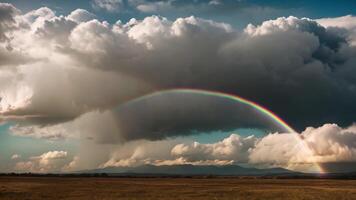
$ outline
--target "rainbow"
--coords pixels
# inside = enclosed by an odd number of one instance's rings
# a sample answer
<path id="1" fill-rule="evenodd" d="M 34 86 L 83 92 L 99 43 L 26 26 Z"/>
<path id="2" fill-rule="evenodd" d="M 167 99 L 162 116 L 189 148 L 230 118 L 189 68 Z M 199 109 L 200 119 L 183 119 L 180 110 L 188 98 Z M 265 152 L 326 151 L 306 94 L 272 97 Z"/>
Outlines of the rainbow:
<path id="1" fill-rule="evenodd" d="M 239 96 L 215 91 L 197 89 L 177 88 L 179 89 L 174 89 L 162 90 L 137 98 L 129 102 L 130 103 L 139 101 L 148 98 L 159 95 L 170 93 L 177 93 L 196 94 L 210 96 L 219 97 L 235 101 L 250 106 L 269 118 L 273 120 L 276 124 L 276 125 L 280 126 L 284 129 L 285 133 L 290 133 L 296 136 L 296 140 L 300 141 L 297 147 L 304 151 L 307 151 L 311 156 L 312 154 L 310 148 L 301 136 L 285 121 L 276 114 L 271 111 L 265 107 L 254 102 Z M 311 168 L 312 172 L 324 173 L 324 171 L 320 165 L 316 162 L 313 162 Z"/>
<path id="2" fill-rule="evenodd" d="M 174 89 L 162 90 L 145 95 L 130 101 L 127 103 L 132 103 L 140 101 L 144 99 L 165 94 L 174 93 L 196 94 L 201 95 L 216 97 L 227 99 L 241 103 L 248 106 L 252 107 L 258 111 L 274 121 L 276 125 L 282 127 L 284 132 L 292 133 L 296 133 L 296 131 L 286 122 L 277 115 L 263 106 L 251 101 L 236 95 L 229 94 L 215 91 L 196 89 L 190 89 L 182 88 L 184 89 L 177 88 L 179 89 Z"/>

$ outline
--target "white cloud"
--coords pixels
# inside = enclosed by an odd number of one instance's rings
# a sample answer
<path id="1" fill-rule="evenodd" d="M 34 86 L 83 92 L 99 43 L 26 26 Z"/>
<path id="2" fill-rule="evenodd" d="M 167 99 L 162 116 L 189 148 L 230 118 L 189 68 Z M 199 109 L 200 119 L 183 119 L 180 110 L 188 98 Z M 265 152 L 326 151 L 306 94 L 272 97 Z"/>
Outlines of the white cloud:
<path id="1" fill-rule="evenodd" d="M 238 162 L 243 162 L 241 163 L 247 162 L 248 158 L 248 154 L 251 148 L 253 148 L 257 139 L 256 137 L 252 136 L 244 138 L 240 136 L 232 133 L 229 137 L 219 142 L 212 144 L 201 144 L 197 142 L 188 145 L 186 144 L 179 144 L 174 147 L 171 152 L 174 157 L 180 157 L 187 161 L 197 161 L 214 160 L 218 160 Z"/>
<path id="2" fill-rule="evenodd" d="M 96 16 L 95 15 L 91 13 L 86 10 L 82 9 L 77 9 L 73 11 L 68 15 L 68 17 L 67 18 L 78 23 L 85 22 L 95 19 Z"/>
<path id="3" fill-rule="evenodd" d="M 132 143 L 127 146 L 117 150 L 108 161 L 99 167 L 120 166 L 135 166 L 144 164 L 163 165 L 189 164 L 198 165 L 209 165 L 248 164 L 255 166 L 272 167 L 282 167 L 297 171 L 316 172 L 320 171 L 319 164 L 334 162 L 349 162 L 356 161 L 356 126 L 354 125 L 344 129 L 334 124 L 326 124 L 321 127 L 317 128 L 310 127 L 301 133 L 277 133 L 269 134 L 261 138 L 257 138 L 253 136 L 245 137 L 233 134 L 221 141 L 210 144 L 203 144 L 196 142 L 190 144 L 185 142 L 180 144 L 179 141 L 164 141 Z"/>
<path id="4" fill-rule="evenodd" d="M 346 16 L 331 18 L 327 18 L 317 19 L 316 21 L 322 25 L 326 27 L 340 27 L 350 29 L 352 29 L 356 27 L 356 17 L 351 15 L 346 15 Z"/>
<path id="5" fill-rule="evenodd" d="M 67 172 L 75 171 L 78 167 L 80 161 L 80 157 L 78 156 L 74 156 L 72 161 L 64 166 L 63 166 L 61 170 L 64 171 L 69 171 Z"/>
<path id="6" fill-rule="evenodd" d="M 92 4 L 93 8 L 98 9 L 103 9 L 109 12 L 119 12 L 122 7 L 124 4 L 123 0 L 93 0 Z"/>
<path id="7" fill-rule="evenodd" d="M 317 124 L 321 118 L 325 121 L 339 120 L 349 122 L 353 119 L 355 108 L 353 103 L 356 99 L 355 64 L 355 48 L 352 44 L 354 31 L 354 17 L 350 16 L 333 19 L 314 20 L 289 17 L 266 21 L 260 25 L 250 25 L 243 31 L 235 30 L 228 24 L 193 17 L 181 18 L 172 21 L 162 17 L 153 16 L 138 20 L 132 20 L 125 24 L 119 23 L 111 24 L 97 20 L 86 10 L 77 10 L 66 16 L 58 16 L 50 9 L 45 7 L 22 14 L 10 4 L 0 4 L 0 12 L 6 14 L 0 20 L 0 111 L 1 119 L 10 119 L 19 124 L 13 128 L 14 134 L 48 138 L 64 138 L 74 132 L 80 131 L 84 138 L 91 138 L 100 143 L 109 140 L 122 142 L 120 132 L 109 130 L 102 131 L 90 124 L 101 126 L 94 120 L 104 116 L 109 116 L 110 110 L 125 102 L 156 90 L 179 87 L 189 87 L 219 90 L 223 92 L 237 93 L 248 98 L 265 100 L 267 106 L 278 113 L 286 114 L 298 127 L 305 127 L 306 123 Z M 354 147 L 342 139 L 346 135 L 351 137 L 354 130 L 338 130 L 328 127 L 323 129 L 332 129 L 337 138 L 330 134 L 322 134 L 313 129 L 313 134 L 302 133 L 312 150 L 310 159 L 319 161 L 354 160 Z M 282 163 L 290 159 L 298 161 L 304 156 L 295 157 L 293 152 L 278 152 L 279 148 L 274 148 L 274 138 L 281 138 L 287 142 L 294 143 L 291 135 L 272 135 L 260 141 L 272 145 L 268 150 L 276 153 L 267 160 L 265 156 L 260 156 L 258 149 L 265 146 L 257 146 L 251 159 L 258 161 L 274 161 Z M 199 144 L 200 151 L 214 152 L 208 160 L 217 160 L 213 155 L 236 159 L 213 149 L 219 146 Z M 123 1 L 93 1 L 108 11 L 118 10 Z M 311 135 L 328 138 L 318 142 L 313 141 Z M 110 116 L 109 127 L 120 128 Z M 185 144 L 191 152 L 198 151 L 193 146 Z M 143 132 L 138 139 L 147 138 Z M 225 145 L 222 149 L 227 151 L 230 147 Z M 334 146 L 326 151 L 327 144 Z M 299 97 L 303 97 L 303 103 L 299 103 Z M 300 116 L 301 111 L 305 112 L 305 117 Z M 151 160 L 166 160 L 162 157 Z M 23 166 L 32 165 L 30 161 Z M 334 143 L 327 143 L 328 139 Z M 167 157 L 171 160 L 178 159 Z"/>
<path id="8" fill-rule="evenodd" d="M 22 157 L 20 156 L 22 155 L 16 154 L 15 154 L 11 156 L 11 160 L 16 160 Z"/>
<path id="9" fill-rule="evenodd" d="M 347 95 L 354 90 L 354 81 L 349 75 L 354 69 L 353 49 L 345 43 L 340 50 L 332 49 L 338 35 L 322 28 L 313 20 L 290 17 L 268 21 L 259 26 L 249 25 L 243 33 L 233 29 L 227 24 L 201 19 L 195 17 L 179 18 L 174 21 L 155 16 L 145 18 L 141 21 L 133 20 L 126 24 L 116 23 L 114 25 L 96 20 L 86 10 L 75 10 L 68 16 L 55 16 L 54 12 L 48 8 L 42 8 L 16 17 L 24 28 L 14 32 L 15 37 L 11 42 L 12 51 L 5 53 L 5 57 L 14 58 L 17 52 L 29 59 L 25 59 L 10 70 L 3 70 L 0 88 L 2 100 L 0 112 L 4 115 L 39 115 L 44 117 L 71 120 L 89 111 L 100 109 L 110 109 L 128 100 L 142 95 L 154 90 L 153 85 L 158 88 L 185 86 L 194 87 L 207 85 L 205 89 L 216 88 L 236 88 L 243 94 L 261 99 L 274 99 L 293 90 L 296 96 L 305 96 L 307 102 L 314 103 L 315 91 L 319 91 L 317 96 L 330 94 L 323 90 L 306 90 L 311 86 L 339 92 Z M 268 91 L 277 86 L 281 90 L 277 92 L 266 92 L 266 96 L 252 91 Z M 341 57 L 346 61 L 334 63 L 332 57 Z M 341 65 L 331 73 L 327 68 L 335 65 Z M 278 111 L 286 110 L 274 105 Z M 340 83 L 347 83 L 351 86 L 346 86 Z M 211 79 L 212 71 L 215 78 Z M 293 97 L 283 96 L 288 99 Z M 61 88 L 56 87 L 60 84 Z"/>
<path id="10" fill-rule="evenodd" d="M 300 170 L 311 170 L 307 168 L 315 168 L 316 163 L 339 162 L 350 162 L 356 160 L 356 127 L 353 125 L 345 129 L 341 128 L 335 124 L 326 124 L 321 127 L 315 128 L 310 127 L 300 134 L 270 134 L 260 140 L 250 154 L 250 162 L 253 163 L 266 164 L 274 166 L 280 166 Z"/>
<path id="11" fill-rule="evenodd" d="M 261 25 L 257 26 L 250 24 L 245 28 L 245 32 L 250 35 L 253 36 L 259 36 L 264 35 L 273 34 L 277 32 L 296 31 L 308 31 L 304 28 L 310 28 L 307 26 L 311 26 L 315 25 L 317 26 L 316 22 L 310 19 L 306 18 L 304 18 L 300 19 L 296 17 L 291 16 L 289 17 L 281 17 L 273 20 L 269 20 L 262 23 Z"/>
<path id="12" fill-rule="evenodd" d="M 151 141 L 146 141 L 134 141 L 115 148 L 110 155 L 110 159 L 100 165 L 100 167 L 119 166 L 136 166 L 144 164 L 154 164 L 154 162 L 160 161 L 169 160 L 171 156 L 170 152 L 173 147 L 180 141 L 178 140 L 173 140 Z"/>
<path id="13" fill-rule="evenodd" d="M 213 166 L 219 165 L 223 166 L 224 165 L 228 165 L 235 164 L 233 160 L 215 159 L 217 160 L 205 160 L 191 161 L 186 159 L 182 157 L 177 158 L 172 160 L 154 160 L 147 163 L 148 164 L 157 165 L 155 166 L 168 165 L 194 165 L 198 166 L 200 165 L 204 166 L 209 165 L 215 165 Z"/>
<path id="14" fill-rule="evenodd" d="M 64 165 L 68 162 L 67 159 L 68 153 L 64 151 L 50 151 L 48 152 L 43 154 L 39 156 L 32 157 L 27 161 L 25 161 L 17 162 L 14 169 L 17 171 L 26 172 L 46 173 L 49 172 L 57 172 L 61 170 Z"/>
<path id="15" fill-rule="evenodd" d="M 209 5 L 217 6 L 218 5 L 222 5 L 222 2 L 219 0 L 211 0 L 210 2 L 209 0 Z"/>
<path id="16" fill-rule="evenodd" d="M 218 142 L 209 144 L 204 144 L 196 142 L 192 143 L 182 140 L 144 141 L 145 140 L 131 142 L 121 145 L 97 145 L 88 140 L 89 147 L 69 161 L 68 153 L 64 151 L 53 151 L 45 153 L 39 156 L 35 156 L 26 161 L 18 162 L 14 169 L 18 171 L 47 172 L 56 171 L 71 171 L 96 168 L 111 167 L 124 167 L 136 166 L 145 164 L 160 165 L 175 165 L 179 164 L 208 165 L 248 164 L 253 166 L 268 167 L 283 167 L 293 170 L 310 172 L 320 170 L 317 164 L 340 162 L 352 162 L 356 161 L 356 127 L 353 125 L 347 128 L 341 128 L 335 124 L 326 124 L 318 128 L 314 128 L 310 127 L 301 133 L 277 133 L 269 134 L 260 138 L 252 136 L 245 137 L 234 134 Z"/>
<path id="17" fill-rule="evenodd" d="M 55 12 L 50 9 L 47 7 L 41 7 L 41 8 L 31 11 L 23 15 L 19 20 L 23 21 L 23 23 L 28 23 L 22 26 L 30 26 L 30 27 L 32 31 L 36 31 L 37 28 L 43 26 L 44 22 L 53 18 L 55 18 Z"/>
<path id="18" fill-rule="evenodd" d="M 142 3 L 137 5 L 136 8 L 138 10 L 142 12 L 149 13 L 153 13 L 165 11 L 169 10 L 174 8 L 171 3 L 173 2 L 170 0 L 168 1 L 164 1 L 146 2 L 142 2 Z"/>
<path id="19" fill-rule="evenodd" d="M 331 29 L 334 28 L 340 28 L 347 29 L 346 34 L 352 45 L 356 46 L 356 17 L 351 15 L 347 15 L 347 16 L 338 17 L 334 18 L 324 18 L 316 20 L 316 21 L 322 25 Z"/>

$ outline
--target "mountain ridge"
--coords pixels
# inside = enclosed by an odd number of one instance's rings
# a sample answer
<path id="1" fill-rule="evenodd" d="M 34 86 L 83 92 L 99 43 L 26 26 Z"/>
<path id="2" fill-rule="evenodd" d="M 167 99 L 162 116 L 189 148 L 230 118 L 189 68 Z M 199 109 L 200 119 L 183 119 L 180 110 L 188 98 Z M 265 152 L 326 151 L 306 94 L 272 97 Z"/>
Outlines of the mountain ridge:
<path id="1" fill-rule="evenodd" d="M 207 165 L 198 165 L 184 164 L 182 165 L 162 165 L 158 166 L 154 165 L 143 165 L 132 167 L 109 167 L 97 169 L 79 171 L 76 173 L 91 174 L 98 174 L 102 173 L 113 174 L 135 174 L 158 175 L 222 175 L 227 176 L 229 175 L 234 176 L 245 175 L 243 176 L 274 175 L 298 174 L 300 173 L 282 168 L 273 168 L 263 169 L 242 167 L 238 165 L 225 165 L 221 166 Z"/>

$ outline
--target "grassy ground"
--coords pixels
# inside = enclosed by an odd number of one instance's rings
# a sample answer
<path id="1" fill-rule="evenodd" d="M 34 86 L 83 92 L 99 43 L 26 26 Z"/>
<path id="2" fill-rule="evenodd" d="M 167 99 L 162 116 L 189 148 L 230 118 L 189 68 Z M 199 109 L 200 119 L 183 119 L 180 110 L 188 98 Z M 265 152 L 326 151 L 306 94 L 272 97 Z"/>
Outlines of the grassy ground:
<path id="1" fill-rule="evenodd" d="M 16 177 L 0 177 L 0 200 L 12 200 L 16 199 L 23 200 L 60 199 L 72 200 L 76 199 L 85 200 L 98 199 L 102 200 L 123 199 L 147 199 L 151 200 L 168 199 L 180 199 L 217 200 L 215 199 L 248 200 L 266 199 L 281 200 L 343 200 L 356 199 L 356 180 L 294 180 L 272 179 L 245 179 L 229 178 L 223 179 L 219 178 L 213 179 L 156 178 L 76 178 Z"/>

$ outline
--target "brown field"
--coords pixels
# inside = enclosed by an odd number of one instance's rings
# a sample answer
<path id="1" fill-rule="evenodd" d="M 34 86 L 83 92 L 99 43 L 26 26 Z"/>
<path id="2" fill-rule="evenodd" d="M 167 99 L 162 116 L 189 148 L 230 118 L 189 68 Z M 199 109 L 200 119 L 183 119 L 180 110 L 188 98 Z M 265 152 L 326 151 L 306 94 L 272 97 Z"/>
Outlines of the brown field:
<path id="1" fill-rule="evenodd" d="M 218 199 L 245 200 L 265 199 L 282 200 L 305 200 L 309 199 L 314 200 L 347 200 L 356 199 L 356 180 L 332 180 L 314 179 L 310 180 L 306 179 L 249 179 L 227 178 L 212 178 L 208 179 L 190 178 L 100 178 L 96 177 L 88 178 L 50 177 L 0 177 L 0 200 L 12 200 L 17 199 L 21 200 L 62 199 L 70 200 L 78 199 L 82 200 L 101 199 L 105 200 L 120 199 L 185 199 L 214 200 Z"/>

